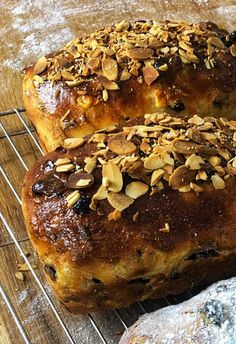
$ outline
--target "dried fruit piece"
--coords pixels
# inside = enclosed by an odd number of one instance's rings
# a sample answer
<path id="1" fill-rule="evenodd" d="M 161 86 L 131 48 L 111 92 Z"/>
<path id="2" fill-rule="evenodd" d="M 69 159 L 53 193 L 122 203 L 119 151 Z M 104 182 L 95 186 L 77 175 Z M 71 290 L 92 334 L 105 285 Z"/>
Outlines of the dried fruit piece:
<path id="1" fill-rule="evenodd" d="M 111 81 L 104 76 L 100 75 L 99 74 L 98 79 L 99 81 L 104 88 L 108 90 L 118 90 L 119 88 L 118 84 L 116 82 L 112 81 Z"/>
<path id="2" fill-rule="evenodd" d="M 151 170 L 155 170 L 161 168 L 167 164 L 157 155 L 153 154 L 144 160 L 144 167 L 147 169 Z"/>
<path id="3" fill-rule="evenodd" d="M 151 57 L 154 53 L 153 49 L 147 48 L 133 48 L 135 49 L 126 50 L 125 54 L 130 58 L 136 60 L 140 61 L 145 60 Z"/>
<path id="4" fill-rule="evenodd" d="M 149 188 L 147 184 L 144 183 L 139 181 L 134 181 L 136 182 L 132 182 L 126 186 L 125 193 L 125 194 L 134 199 L 136 199 L 145 194 L 146 194 Z"/>
<path id="5" fill-rule="evenodd" d="M 116 165 L 111 161 L 109 161 L 103 165 L 102 170 L 103 181 L 103 185 L 107 187 L 108 190 L 114 192 L 118 192 L 122 189 L 123 185 L 123 179 L 122 174 L 120 170 L 117 165 Z"/>
<path id="6" fill-rule="evenodd" d="M 203 164 L 205 163 L 203 159 L 201 157 L 194 154 L 192 154 L 192 155 L 188 157 L 185 163 L 186 167 L 187 167 L 191 170 L 197 170 L 201 169 Z"/>
<path id="7" fill-rule="evenodd" d="M 186 166 L 183 165 L 174 170 L 173 174 L 170 176 L 169 180 L 169 184 L 172 189 L 179 189 L 183 187 L 188 185 L 195 180 L 196 173 L 197 172 L 193 170 L 189 170 Z"/>
<path id="8" fill-rule="evenodd" d="M 114 153 L 118 155 L 129 155 L 133 154 L 136 150 L 136 147 L 134 143 L 130 141 L 127 140 L 124 135 L 120 134 L 116 134 L 118 135 L 111 136 L 108 140 L 108 146 L 110 150 Z"/>
<path id="9" fill-rule="evenodd" d="M 45 56 L 43 56 L 40 58 L 39 59 L 35 65 L 34 70 L 34 74 L 36 75 L 40 74 L 46 69 L 47 65 L 47 60 Z"/>
<path id="10" fill-rule="evenodd" d="M 157 69 L 152 66 L 148 66 L 143 69 L 143 76 L 146 83 L 146 84 L 150 86 L 158 77 L 159 75 L 159 71 L 158 73 Z"/>
<path id="11" fill-rule="evenodd" d="M 213 185 L 215 189 L 224 189 L 225 187 L 225 183 L 223 179 L 218 175 L 214 174 L 216 175 L 211 176 L 211 180 Z"/>
<path id="12" fill-rule="evenodd" d="M 157 184 L 165 173 L 165 171 L 164 170 L 160 168 L 161 169 L 156 170 L 152 173 L 151 180 L 151 186 L 153 186 Z"/>
<path id="13" fill-rule="evenodd" d="M 114 59 L 108 58 L 109 59 L 104 59 L 102 62 L 102 70 L 103 74 L 108 80 L 113 81 L 117 79 L 118 73 L 118 67 L 117 63 Z"/>
<path id="14" fill-rule="evenodd" d="M 79 173 L 74 173 L 70 175 L 67 183 L 67 187 L 73 189 L 77 189 L 90 187 L 94 182 L 94 178 L 92 174 L 84 172 L 77 172 Z"/>
<path id="15" fill-rule="evenodd" d="M 63 147 L 67 149 L 74 149 L 79 147 L 84 143 L 84 139 L 82 138 L 66 138 L 64 141 Z"/>
<path id="16" fill-rule="evenodd" d="M 112 207 L 120 211 L 122 211 L 130 206 L 134 201 L 133 199 L 125 194 L 120 192 L 118 193 L 110 192 L 112 193 L 109 193 L 107 198 L 108 200 L 108 201 Z"/>

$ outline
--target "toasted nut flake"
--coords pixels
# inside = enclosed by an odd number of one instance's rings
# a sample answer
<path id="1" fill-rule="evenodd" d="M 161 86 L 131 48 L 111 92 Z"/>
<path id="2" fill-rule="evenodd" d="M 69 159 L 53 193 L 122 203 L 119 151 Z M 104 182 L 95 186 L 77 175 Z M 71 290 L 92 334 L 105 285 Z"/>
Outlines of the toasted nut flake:
<path id="1" fill-rule="evenodd" d="M 131 75 L 128 71 L 127 69 L 124 69 L 121 74 L 120 79 L 121 81 L 125 81 L 129 79 L 130 79 Z"/>
<path id="2" fill-rule="evenodd" d="M 68 164 L 60 165 L 56 167 L 56 172 L 67 172 L 72 170 L 76 167 L 72 164 L 70 163 Z"/>
<path id="3" fill-rule="evenodd" d="M 151 57 L 154 53 L 153 49 L 147 48 L 133 48 L 135 49 L 128 50 L 125 52 L 128 57 L 132 59 L 140 61 L 145 60 Z"/>
<path id="4" fill-rule="evenodd" d="M 122 174 L 120 170 L 117 165 L 116 165 L 111 161 L 109 161 L 103 165 L 102 169 L 102 173 L 103 179 L 105 179 L 108 190 L 114 192 L 118 192 L 122 189 L 123 185 L 123 179 Z"/>
<path id="5" fill-rule="evenodd" d="M 159 70 L 163 72 L 168 70 L 168 65 L 166 64 L 164 64 L 159 67 L 158 68 Z"/>
<path id="6" fill-rule="evenodd" d="M 146 84 L 150 86 L 158 77 L 159 76 L 159 72 L 152 66 L 148 66 L 143 69 L 143 76 L 146 83 Z"/>
<path id="7" fill-rule="evenodd" d="M 234 57 L 236 57 L 236 44 L 233 44 L 230 48 L 231 55 Z"/>
<path id="8" fill-rule="evenodd" d="M 118 84 L 113 81 L 111 81 L 104 76 L 100 75 L 99 77 L 98 75 L 98 79 L 101 84 L 105 89 L 110 90 L 115 90 L 119 89 L 119 88 Z"/>
<path id="9" fill-rule="evenodd" d="M 153 154 L 144 160 L 144 167 L 147 169 L 151 170 L 155 170 L 161 168 L 166 164 L 158 155 Z"/>
<path id="10" fill-rule="evenodd" d="M 112 193 L 109 193 L 107 198 L 109 203 L 110 203 L 112 207 L 120 211 L 122 211 L 130 206 L 134 201 L 133 199 L 125 194 L 120 192 L 118 193 L 110 192 Z"/>
<path id="11" fill-rule="evenodd" d="M 75 79 L 72 81 L 66 81 L 66 84 L 70 87 L 78 86 L 79 85 L 85 82 L 85 80 L 83 79 Z"/>
<path id="12" fill-rule="evenodd" d="M 213 185 L 215 189 L 224 189 L 225 187 L 225 183 L 223 179 L 218 175 L 214 174 L 216 175 L 211 176 L 211 180 Z"/>
<path id="13" fill-rule="evenodd" d="M 23 272 L 29 271 L 30 270 L 27 264 L 25 263 L 21 264 L 17 264 L 17 270 Z M 38 267 L 34 264 L 31 264 L 31 266 L 34 270 L 35 269 Z"/>
<path id="14" fill-rule="evenodd" d="M 86 188 L 90 186 L 94 183 L 94 179 L 93 175 L 85 172 L 77 172 L 79 173 L 74 173 L 70 175 L 67 183 L 67 187 L 70 188 L 75 189 Z"/>
<path id="15" fill-rule="evenodd" d="M 120 211 L 116 209 L 114 211 L 108 214 L 108 221 L 116 221 L 120 219 L 122 215 L 121 211 Z"/>
<path id="16" fill-rule="evenodd" d="M 234 157 L 231 161 L 233 167 L 236 168 L 236 157 Z"/>
<path id="17" fill-rule="evenodd" d="M 198 126 L 203 125 L 204 123 L 204 119 L 203 119 L 196 115 L 195 115 L 187 121 L 189 122 L 188 123 L 197 125 Z"/>
<path id="18" fill-rule="evenodd" d="M 162 178 L 165 173 L 166 172 L 162 169 L 157 169 L 159 170 L 155 170 L 152 174 L 151 179 L 151 186 L 153 186 L 159 183 L 160 179 Z"/>
<path id="19" fill-rule="evenodd" d="M 170 231 L 170 225 L 167 223 L 165 223 L 165 227 L 159 229 L 159 231 L 165 233 L 169 233 Z"/>
<path id="20" fill-rule="evenodd" d="M 145 194 L 146 194 L 149 188 L 147 184 L 143 184 L 145 183 L 138 181 L 134 181 L 136 182 L 132 182 L 126 186 L 125 193 L 125 194 L 134 199 L 136 199 Z"/>
<path id="21" fill-rule="evenodd" d="M 55 166 L 58 166 L 68 164 L 71 162 L 69 158 L 61 158 L 57 159 L 54 163 Z"/>
<path id="22" fill-rule="evenodd" d="M 137 149 L 134 143 L 130 141 L 128 141 L 122 134 L 118 134 L 114 136 L 113 136 L 108 139 L 108 146 L 110 150 L 114 153 L 118 155 L 129 155 L 133 154 L 136 150 Z"/>
<path id="23" fill-rule="evenodd" d="M 79 190 L 78 192 L 77 190 L 73 192 L 68 196 L 66 198 L 68 208 L 69 207 L 71 207 L 79 200 L 80 196 Z"/>
<path id="24" fill-rule="evenodd" d="M 95 70 L 99 67 L 100 63 L 100 60 L 97 58 L 92 58 L 88 60 L 87 65 L 90 69 Z"/>
<path id="25" fill-rule="evenodd" d="M 162 155 L 162 158 L 165 163 L 170 165 L 174 165 L 174 160 L 175 159 L 171 158 L 170 154 L 169 154 L 166 152 L 165 151 Z"/>
<path id="26" fill-rule="evenodd" d="M 196 180 L 207 180 L 208 178 L 208 177 L 205 171 L 203 170 L 199 170 L 197 176 L 196 175 Z"/>
<path id="27" fill-rule="evenodd" d="M 207 39 L 207 43 L 214 46 L 215 47 L 220 49 L 224 49 L 225 47 L 223 42 L 217 37 L 211 37 Z"/>
<path id="28" fill-rule="evenodd" d="M 200 148 L 202 146 L 193 142 L 187 141 L 183 141 L 178 139 L 174 139 L 172 143 L 172 148 L 176 153 L 190 155 L 196 153 L 198 153 Z"/>
<path id="29" fill-rule="evenodd" d="M 61 73 L 62 76 L 65 80 L 72 81 L 76 78 L 71 74 L 71 73 L 65 70 L 62 70 Z"/>
<path id="30" fill-rule="evenodd" d="M 25 278 L 24 274 L 21 272 L 19 271 L 15 273 L 15 277 L 20 280 L 23 281 Z"/>
<path id="31" fill-rule="evenodd" d="M 97 200 L 101 200 L 106 199 L 108 195 L 108 191 L 106 187 L 102 185 L 101 185 L 93 197 L 93 199 Z"/>
<path id="32" fill-rule="evenodd" d="M 197 170 L 201 169 L 202 166 L 205 162 L 204 161 L 201 157 L 194 154 L 192 154 L 192 155 L 188 157 L 185 163 L 186 167 L 187 167 L 191 170 Z"/>
<path id="33" fill-rule="evenodd" d="M 174 170 L 173 174 L 170 176 L 169 180 L 169 184 L 172 189 L 179 189 L 190 184 L 190 182 L 195 181 L 196 171 L 192 170 L 190 170 L 185 166 L 183 165 Z"/>
<path id="34" fill-rule="evenodd" d="M 103 100 L 106 102 L 108 99 L 108 92 L 105 88 L 102 93 Z"/>
<path id="35" fill-rule="evenodd" d="M 202 192 L 205 190 L 197 184 L 192 182 L 190 182 L 190 188 L 194 190 L 194 191 L 198 193 L 198 192 Z"/>
<path id="36" fill-rule="evenodd" d="M 37 62 L 34 68 L 34 74 L 36 75 L 40 74 L 46 69 L 47 65 L 47 60 L 45 56 L 42 56 Z"/>
<path id="37" fill-rule="evenodd" d="M 221 159 L 217 156 L 213 156 L 208 159 L 208 160 L 210 164 L 214 167 L 218 165 L 220 165 L 221 161 Z"/>
<path id="38" fill-rule="evenodd" d="M 133 215 L 132 219 L 134 223 L 135 221 L 135 223 L 138 222 L 140 215 L 138 211 Z"/>
<path id="39" fill-rule="evenodd" d="M 79 147 L 84 143 L 84 139 L 82 138 L 66 138 L 64 141 L 63 147 L 67 149 L 74 149 Z"/>
<path id="40" fill-rule="evenodd" d="M 108 80 L 113 81 L 117 79 L 118 73 L 118 69 L 117 62 L 114 60 L 110 58 L 106 59 L 105 58 L 102 62 L 102 68 L 103 74 Z"/>
<path id="41" fill-rule="evenodd" d="M 178 191 L 184 193 L 192 191 L 191 190 L 191 189 L 190 185 L 185 185 L 187 186 L 180 187 L 178 190 Z"/>
<path id="42" fill-rule="evenodd" d="M 84 171 L 88 173 L 92 173 L 93 171 L 96 167 L 97 162 L 97 158 L 95 156 L 93 157 L 89 157 L 85 158 L 84 163 L 85 161 Z"/>

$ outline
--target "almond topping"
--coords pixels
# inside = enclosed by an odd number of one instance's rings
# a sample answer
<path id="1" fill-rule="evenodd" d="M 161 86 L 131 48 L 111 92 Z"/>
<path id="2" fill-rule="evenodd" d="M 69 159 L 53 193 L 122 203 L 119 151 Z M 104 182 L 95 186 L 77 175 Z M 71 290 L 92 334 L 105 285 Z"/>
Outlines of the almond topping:
<path id="1" fill-rule="evenodd" d="M 85 157 L 84 163 L 85 161 L 85 165 L 84 168 L 85 172 L 90 173 L 94 172 L 93 171 L 96 167 L 97 162 L 97 158 L 95 157 L 87 157 L 86 159 Z"/>
<path id="2" fill-rule="evenodd" d="M 191 170 L 196 170 L 201 169 L 202 165 L 205 163 L 203 159 L 201 157 L 194 154 L 192 154 L 192 155 L 188 157 L 185 163 L 186 167 L 187 167 Z"/>
<path id="3" fill-rule="evenodd" d="M 195 183 L 191 182 L 190 183 L 190 188 L 194 190 L 194 191 L 198 193 L 199 192 L 203 192 L 204 190 L 204 189 Z"/>
<path id="4" fill-rule="evenodd" d="M 151 155 L 147 158 L 144 161 L 144 167 L 147 169 L 151 170 L 155 170 L 163 167 L 166 163 L 157 155 L 153 155 L 155 154 Z"/>
<path id="5" fill-rule="evenodd" d="M 128 50 L 125 52 L 128 57 L 132 59 L 140 61 L 145 60 L 151 57 L 154 53 L 153 49 L 147 48 L 136 48 Z"/>
<path id="6" fill-rule="evenodd" d="M 225 47 L 223 42 L 217 37 L 211 37 L 207 39 L 207 43 L 214 46 L 215 47 L 220 49 L 224 49 Z"/>
<path id="7" fill-rule="evenodd" d="M 108 200 L 108 201 L 112 207 L 120 211 L 122 211 L 130 206 L 134 201 L 133 199 L 125 194 L 120 192 L 118 193 L 110 192 L 112 193 L 109 193 L 107 198 Z"/>
<path id="8" fill-rule="evenodd" d="M 174 170 L 173 174 L 170 176 L 169 180 L 169 184 L 172 189 L 179 189 L 182 187 L 189 185 L 190 182 L 194 181 L 196 175 L 196 171 L 192 170 L 190 170 L 185 166 L 183 165 Z"/>
<path id="9" fill-rule="evenodd" d="M 58 159 L 54 162 L 55 167 L 56 166 L 58 166 L 68 164 L 71 162 L 70 159 L 66 158 L 60 158 Z"/>
<path id="10" fill-rule="evenodd" d="M 223 179 L 218 175 L 214 174 L 216 175 L 211 176 L 211 180 L 213 185 L 215 189 L 224 189 L 225 187 L 225 183 Z"/>
<path id="11" fill-rule="evenodd" d="M 120 170 L 117 165 L 116 165 L 111 161 L 109 161 L 103 165 L 102 170 L 103 181 L 103 185 L 107 186 L 108 190 L 114 192 L 118 192 L 122 189 L 123 185 L 123 179 L 122 174 Z"/>
<path id="12" fill-rule="evenodd" d="M 88 60 L 87 65 L 91 70 L 95 70 L 99 67 L 100 63 L 100 60 L 97 58 L 92 58 Z"/>
<path id="13" fill-rule="evenodd" d="M 80 194 L 79 191 L 75 191 L 73 192 L 68 196 L 66 197 L 67 205 L 68 207 L 72 207 L 79 199 L 80 198 Z"/>
<path id="14" fill-rule="evenodd" d="M 127 69 L 124 69 L 121 74 L 120 79 L 121 81 L 125 81 L 129 79 L 131 76 L 131 75 L 128 71 Z"/>
<path id="15" fill-rule="evenodd" d="M 136 182 L 132 182 L 126 186 L 125 193 L 125 194 L 134 199 L 136 199 L 145 194 L 146 194 L 149 188 L 147 184 L 143 184 L 145 183 L 138 181 L 134 181 Z"/>
<path id="16" fill-rule="evenodd" d="M 113 81 L 111 81 L 104 76 L 100 75 L 99 77 L 98 75 L 98 79 L 101 84 L 105 89 L 110 90 L 115 90 L 119 89 L 119 88 L 118 84 Z"/>
<path id="17" fill-rule="evenodd" d="M 198 153 L 199 149 L 201 146 L 201 145 L 188 141 L 184 141 L 177 139 L 176 139 L 172 141 L 172 148 L 176 153 L 190 155 L 196 153 Z"/>
<path id="18" fill-rule="evenodd" d="M 135 144 L 130 141 L 127 140 L 124 135 L 120 134 L 113 136 L 108 139 L 108 146 L 110 150 L 114 153 L 118 155 L 129 155 L 133 154 L 136 150 L 137 149 L 135 145 Z"/>
<path id="19" fill-rule="evenodd" d="M 69 164 L 60 165 L 56 167 L 56 172 L 67 172 L 72 170 L 76 167 L 74 165 L 69 163 Z"/>
<path id="20" fill-rule="evenodd" d="M 117 79 L 118 73 L 118 69 L 117 62 L 114 60 L 110 58 L 109 58 L 102 61 L 102 68 L 103 74 L 108 80 L 113 81 Z"/>
<path id="21" fill-rule="evenodd" d="M 143 69 L 143 76 L 146 83 L 146 84 L 150 86 L 158 77 L 159 76 L 159 72 L 152 66 L 148 66 Z"/>
<path id="22" fill-rule="evenodd" d="M 155 170 L 152 174 L 151 179 L 151 186 L 153 186 L 157 184 L 165 173 L 166 172 L 162 169 L 157 169 L 159 170 Z"/>
<path id="23" fill-rule="evenodd" d="M 35 65 L 34 70 L 34 74 L 36 75 L 40 74 L 46 69 L 47 65 L 47 60 L 45 56 L 43 56 L 40 58 L 39 59 Z"/>
<path id="24" fill-rule="evenodd" d="M 77 172 L 79 173 L 74 173 L 70 175 L 67 183 L 67 187 L 73 189 L 75 189 L 86 188 L 90 186 L 94 183 L 94 179 L 93 175 L 85 172 Z"/>
<path id="25" fill-rule="evenodd" d="M 84 139 L 82 138 L 66 138 L 64 141 L 63 147 L 67 149 L 74 149 L 79 147 L 84 143 Z"/>
<path id="26" fill-rule="evenodd" d="M 218 165 L 220 165 L 221 161 L 221 159 L 217 156 L 213 156 L 208 159 L 208 160 L 210 164 L 214 167 Z"/>
<path id="27" fill-rule="evenodd" d="M 198 126 L 199 126 L 204 124 L 204 119 L 200 118 L 200 117 L 196 115 L 194 116 L 188 120 L 188 123 L 197 125 Z"/>
<path id="28" fill-rule="evenodd" d="M 75 79 L 73 75 L 69 72 L 65 70 L 62 70 L 61 73 L 62 76 L 65 80 L 72 81 Z"/>
<path id="29" fill-rule="evenodd" d="M 233 44 L 230 48 L 231 55 L 234 57 L 236 57 L 236 44 Z"/>

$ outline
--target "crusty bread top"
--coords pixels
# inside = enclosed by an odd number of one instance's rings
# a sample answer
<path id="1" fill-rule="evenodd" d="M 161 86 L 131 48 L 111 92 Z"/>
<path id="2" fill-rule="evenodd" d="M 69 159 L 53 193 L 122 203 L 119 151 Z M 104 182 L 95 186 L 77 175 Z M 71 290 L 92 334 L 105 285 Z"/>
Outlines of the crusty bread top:
<path id="1" fill-rule="evenodd" d="M 153 114 L 131 121 L 123 128 L 113 127 L 83 139 L 79 138 L 66 139 L 64 144 L 66 148 L 49 154 L 39 161 L 26 175 L 23 191 L 23 205 L 24 213 L 33 242 L 52 243 L 58 252 L 69 252 L 74 260 L 87 261 L 97 255 L 106 261 L 114 260 L 129 254 L 131 247 L 145 247 L 144 242 L 155 249 L 170 250 L 187 240 L 205 243 L 217 242 L 217 237 L 225 236 L 222 242 L 224 247 L 231 244 L 231 239 L 236 235 L 235 226 L 236 201 L 235 196 L 236 185 L 234 176 L 236 172 L 235 142 L 236 122 L 223 119 L 192 117 L 187 120 L 163 114 Z"/>

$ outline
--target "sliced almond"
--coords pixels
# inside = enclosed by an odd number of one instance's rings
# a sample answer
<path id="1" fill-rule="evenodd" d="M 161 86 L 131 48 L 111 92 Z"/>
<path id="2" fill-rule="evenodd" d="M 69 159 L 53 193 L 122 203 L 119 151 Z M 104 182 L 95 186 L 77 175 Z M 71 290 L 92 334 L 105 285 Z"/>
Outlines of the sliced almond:
<path id="1" fill-rule="evenodd" d="M 152 174 L 151 179 L 151 186 L 153 186 L 157 184 L 165 173 L 166 172 L 162 169 L 157 169 L 159 170 L 155 170 Z"/>
<path id="2" fill-rule="evenodd" d="M 148 66 L 143 69 L 143 76 L 146 83 L 146 84 L 150 86 L 158 77 L 159 75 L 159 71 L 158 73 L 157 69 L 152 66 Z"/>
<path id="3" fill-rule="evenodd" d="M 234 57 L 236 57 L 236 44 L 233 44 L 230 48 L 231 55 Z"/>
<path id="4" fill-rule="evenodd" d="M 66 81 L 66 84 L 71 87 L 77 86 L 85 82 L 85 79 L 75 79 L 72 81 Z"/>
<path id="5" fill-rule="evenodd" d="M 225 187 L 225 183 L 223 179 L 218 175 L 214 174 L 216 175 L 211 176 L 211 180 L 213 185 L 215 189 L 224 189 Z"/>
<path id="6" fill-rule="evenodd" d="M 87 65 L 91 70 L 95 70 L 99 67 L 100 63 L 100 60 L 97 58 L 90 58 L 87 63 Z"/>
<path id="7" fill-rule="evenodd" d="M 128 71 L 127 69 L 124 69 L 121 74 L 120 79 L 121 81 L 125 81 L 129 79 L 130 79 L 131 75 Z"/>
<path id="8" fill-rule="evenodd" d="M 110 192 L 112 193 L 109 193 L 107 198 L 108 200 L 108 201 L 112 207 L 120 211 L 122 211 L 130 206 L 134 201 L 132 198 L 125 194 L 120 192 L 118 193 Z"/>
<path id="9" fill-rule="evenodd" d="M 208 159 L 208 160 L 210 164 L 214 167 L 218 165 L 220 165 L 221 161 L 221 159 L 217 156 L 213 156 Z"/>
<path id="10" fill-rule="evenodd" d="M 70 159 L 66 158 L 60 158 L 58 159 L 54 162 L 55 167 L 56 166 L 58 166 L 68 164 L 71 162 Z"/>
<path id="11" fill-rule="evenodd" d="M 68 172 L 74 169 L 76 167 L 72 164 L 70 163 L 68 164 L 60 165 L 56 167 L 56 172 Z"/>
<path id="12" fill-rule="evenodd" d="M 172 148 L 176 153 L 190 155 L 195 153 L 199 153 L 198 152 L 200 148 L 202 146 L 198 144 L 193 142 L 180 140 L 178 139 L 174 139 L 172 143 Z"/>
<path id="13" fill-rule="evenodd" d="M 153 154 L 144 160 L 144 167 L 147 169 L 151 170 L 155 170 L 161 168 L 166 164 L 158 155 Z"/>
<path id="14" fill-rule="evenodd" d="M 124 135 L 120 134 L 118 134 L 113 136 L 108 139 L 108 146 L 110 150 L 114 153 L 118 155 L 129 155 L 133 154 L 136 150 L 137 149 L 134 143 L 130 141 L 127 140 Z"/>
<path id="15" fill-rule="evenodd" d="M 169 233 L 170 231 L 170 225 L 167 223 L 166 222 L 164 227 L 159 229 L 159 231 L 165 233 Z"/>
<path id="16" fill-rule="evenodd" d="M 199 170 L 196 177 L 196 180 L 207 180 L 208 178 L 208 177 L 205 171 L 203 170 Z"/>
<path id="17" fill-rule="evenodd" d="M 188 185 L 195 180 L 196 173 L 197 172 L 193 170 L 189 170 L 186 166 L 183 165 L 174 170 L 173 174 L 170 176 L 169 180 L 169 184 L 172 189 L 180 189 L 180 188 Z"/>
<path id="18" fill-rule="evenodd" d="M 117 79 L 118 73 L 118 67 L 117 63 L 114 59 L 108 58 L 109 59 L 104 59 L 102 62 L 102 70 L 103 74 L 108 80 L 113 81 Z"/>
<path id="19" fill-rule="evenodd" d="M 84 172 L 77 172 L 79 173 L 74 173 L 70 175 L 68 180 L 67 183 L 67 187 L 73 189 L 77 189 L 90 187 L 94 182 L 94 178 L 92 174 Z"/>
<path id="20" fill-rule="evenodd" d="M 47 60 L 45 56 L 43 56 L 40 58 L 39 59 L 35 65 L 34 70 L 34 74 L 36 75 L 40 74 L 46 69 L 47 65 Z"/>
<path id="21" fill-rule="evenodd" d="M 196 192 L 199 193 L 199 192 L 203 192 L 205 190 L 197 184 L 192 182 L 190 182 L 190 188 Z"/>
<path id="22" fill-rule="evenodd" d="M 96 168 L 97 163 L 97 159 L 94 155 L 94 157 L 88 157 L 84 159 L 85 164 L 84 168 L 85 172 L 90 173 L 92 173 L 95 168 Z"/>
<path id="23" fill-rule="evenodd" d="M 96 200 L 101 200 L 106 199 L 108 195 L 108 192 L 107 188 L 102 185 L 101 185 L 97 191 L 94 195 L 93 198 Z"/>
<path id="24" fill-rule="evenodd" d="M 126 186 L 125 193 L 125 194 L 134 199 L 136 199 L 145 194 L 146 194 L 149 188 L 147 184 L 144 183 L 139 181 L 134 181 L 136 182 L 132 182 Z"/>
<path id="25" fill-rule="evenodd" d="M 74 149 L 79 147 L 84 143 L 84 139 L 82 138 L 66 138 L 64 141 L 63 147 L 67 149 Z"/>
<path id="26" fill-rule="evenodd" d="M 136 60 L 140 61 L 145 60 L 151 57 L 154 53 L 153 49 L 147 48 L 133 48 L 135 49 L 126 50 L 125 54 L 130 58 Z"/>
<path id="27" fill-rule="evenodd" d="M 207 39 L 207 43 L 219 49 L 224 49 L 225 47 L 224 42 L 223 44 L 222 40 L 217 37 L 211 37 Z"/>
<path id="28" fill-rule="evenodd" d="M 188 120 L 188 123 L 193 124 L 199 126 L 204 124 L 204 119 L 203 119 L 200 117 L 196 115 L 194 116 Z"/>
<path id="29" fill-rule="evenodd" d="M 109 94 L 108 96 L 108 92 L 105 88 L 102 92 L 102 97 L 105 102 L 108 100 Z"/>
<path id="30" fill-rule="evenodd" d="M 205 162 L 204 161 L 201 157 L 194 154 L 192 154 L 192 155 L 188 157 L 185 163 L 186 167 L 187 167 L 191 170 L 197 170 L 201 169 L 202 166 Z"/>
<path id="31" fill-rule="evenodd" d="M 79 200 L 80 196 L 79 190 L 78 192 L 77 190 L 73 192 L 66 197 L 67 204 L 68 208 L 73 206 L 73 205 Z"/>
<path id="32" fill-rule="evenodd" d="M 103 182 L 103 186 L 105 182 L 106 187 L 107 185 L 108 190 L 114 192 L 118 192 L 122 189 L 123 185 L 123 179 L 122 174 L 120 170 L 117 165 L 116 165 L 111 161 L 109 161 L 103 165 L 102 170 Z"/>
<path id="33" fill-rule="evenodd" d="M 73 81 L 75 78 L 71 73 L 65 70 L 62 70 L 61 73 L 62 77 L 66 80 L 69 81 Z"/>
<path id="34" fill-rule="evenodd" d="M 99 81 L 104 88 L 108 90 L 118 90 L 119 88 L 118 84 L 116 82 L 112 81 L 111 81 L 104 76 L 100 75 L 99 74 L 98 79 Z"/>

